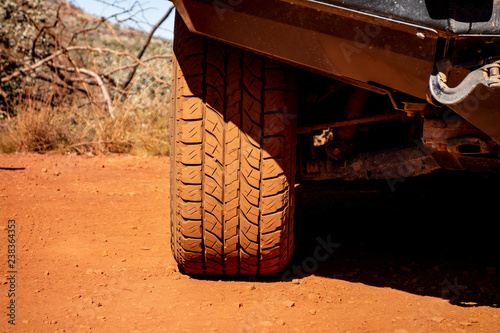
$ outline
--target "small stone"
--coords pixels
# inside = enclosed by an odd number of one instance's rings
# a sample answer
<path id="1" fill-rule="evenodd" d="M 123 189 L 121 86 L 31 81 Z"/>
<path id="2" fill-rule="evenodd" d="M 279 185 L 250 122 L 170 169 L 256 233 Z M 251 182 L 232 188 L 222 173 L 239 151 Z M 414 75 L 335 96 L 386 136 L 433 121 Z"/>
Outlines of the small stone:
<path id="1" fill-rule="evenodd" d="M 257 288 L 253 285 L 249 286 L 247 286 L 246 289 L 247 291 L 251 291 L 256 289 Z"/>
<path id="2" fill-rule="evenodd" d="M 270 321 L 264 321 L 260 322 L 260 325 L 264 327 L 272 327 L 273 325 L 274 324 Z"/>
<path id="3" fill-rule="evenodd" d="M 89 268 L 86 272 L 86 274 L 88 274 L 89 275 L 94 273 L 94 270 L 90 269 Z"/>
<path id="4" fill-rule="evenodd" d="M 54 171 L 53 174 L 56 176 L 58 176 L 62 173 L 59 171 Z"/>
<path id="5" fill-rule="evenodd" d="M 291 300 L 286 300 L 288 301 L 284 301 L 282 304 L 285 306 L 290 308 L 295 306 L 295 302 Z"/>
<path id="6" fill-rule="evenodd" d="M 166 268 L 166 270 L 167 274 L 171 274 L 177 272 L 177 267 L 172 265 L 168 265 Z"/>
<path id="7" fill-rule="evenodd" d="M 285 325 L 285 323 L 283 319 L 280 319 L 276 321 L 276 325 L 281 326 Z"/>
<path id="8" fill-rule="evenodd" d="M 472 323 L 468 321 L 462 321 L 458 323 L 461 325 L 464 326 L 472 326 Z"/>
<path id="9" fill-rule="evenodd" d="M 318 312 L 314 309 L 310 309 L 312 310 L 309 310 L 309 313 L 312 315 L 314 315 Z"/>
<path id="10" fill-rule="evenodd" d="M 96 319 L 99 320 L 104 320 L 107 318 L 104 316 L 97 316 Z"/>
<path id="11" fill-rule="evenodd" d="M 47 171 L 47 169 L 46 168 L 42 168 L 41 171 L 42 173 L 46 173 Z"/>
<path id="12" fill-rule="evenodd" d="M 435 322 L 440 323 L 446 318 L 442 317 L 432 317 L 431 320 Z"/>
<path id="13" fill-rule="evenodd" d="M 126 258 L 122 258 L 121 261 L 122 262 L 126 262 L 127 259 Z"/>
<path id="14" fill-rule="evenodd" d="M 92 298 L 88 297 L 84 297 L 82 301 L 87 304 L 92 304 L 94 303 Z"/>
<path id="15" fill-rule="evenodd" d="M 150 250 L 150 248 L 143 246 L 142 247 L 141 245 L 140 250 Z"/>
<path id="16" fill-rule="evenodd" d="M 45 275 L 49 275 L 49 271 L 45 271 L 44 274 Z"/>
<path id="17" fill-rule="evenodd" d="M 300 284 L 300 279 L 293 279 L 292 282 L 292 284 L 298 284 L 296 285 Z"/>
<path id="18" fill-rule="evenodd" d="M 309 293 L 307 296 L 307 298 L 308 300 L 318 302 L 320 299 L 320 295 L 315 293 Z"/>

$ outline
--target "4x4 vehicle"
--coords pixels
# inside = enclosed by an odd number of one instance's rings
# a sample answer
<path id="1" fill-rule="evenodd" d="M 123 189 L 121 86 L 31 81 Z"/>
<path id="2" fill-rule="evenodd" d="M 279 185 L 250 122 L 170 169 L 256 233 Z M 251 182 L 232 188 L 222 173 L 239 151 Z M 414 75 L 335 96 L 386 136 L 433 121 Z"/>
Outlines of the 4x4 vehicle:
<path id="1" fill-rule="evenodd" d="M 435 0 L 431 1 L 395 0 L 172 0 L 177 10 L 174 44 L 173 109 L 171 115 L 171 241 L 173 253 L 181 269 L 189 274 L 261 275 L 277 273 L 287 265 L 293 252 L 294 185 L 296 180 L 345 179 L 387 179 L 390 186 L 397 186 L 399 179 L 425 174 L 437 169 L 488 171 L 499 170 L 500 112 L 498 88 L 500 84 L 500 0 Z"/>

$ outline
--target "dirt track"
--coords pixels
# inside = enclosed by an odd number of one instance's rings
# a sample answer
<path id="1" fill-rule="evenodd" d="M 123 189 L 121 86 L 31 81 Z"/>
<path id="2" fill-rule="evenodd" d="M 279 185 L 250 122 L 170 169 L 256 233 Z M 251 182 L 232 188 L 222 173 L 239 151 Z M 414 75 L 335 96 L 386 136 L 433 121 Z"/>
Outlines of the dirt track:
<path id="1" fill-rule="evenodd" d="M 123 156 L 93 157 L 27 154 L 23 155 L 0 155 L 0 248 L 2 276 L 1 293 L 6 296 L 9 288 L 7 260 L 8 220 L 14 218 L 16 226 L 16 297 L 15 328 L 8 324 L 7 307 L 11 298 L 2 296 L 0 331 L 67 332 L 409 332 L 500 332 L 500 299 L 498 215 L 498 188 L 500 178 L 452 175 L 427 177 L 398 183 L 394 192 L 385 182 L 346 184 L 342 183 L 302 184 L 297 188 L 296 229 L 297 249 L 292 265 L 278 277 L 227 280 L 191 278 L 179 273 L 170 252 L 169 237 L 169 158 L 146 158 Z"/>

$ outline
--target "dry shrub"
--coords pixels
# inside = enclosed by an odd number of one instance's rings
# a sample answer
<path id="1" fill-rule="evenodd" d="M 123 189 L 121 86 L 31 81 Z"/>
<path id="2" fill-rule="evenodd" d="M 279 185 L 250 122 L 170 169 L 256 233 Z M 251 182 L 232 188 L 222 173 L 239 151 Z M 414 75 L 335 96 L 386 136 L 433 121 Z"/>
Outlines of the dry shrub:
<path id="1" fill-rule="evenodd" d="M 172 45 L 170 41 L 154 38 L 149 40 L 146 33 L 111 25 L 108 21 L 90 16 L 61 0 L 44 1 L 34 0 L 8 0 L 0 5 L 0 19 L 3 29 L 0 33 L 0 152 L 25 152 L 29 151 L 86 154 L 127 153 L 141 155 L 164 155 L 169 153 L 167 124 L 169 105 Z"/>
<path id="2" fill-rule="evenodd" d="M 65 107 L 42 104 L 28 98 L 17 104 L 15 108 L 15 115 L 2 114 L 0 121 L 0 153 L 31 152 L 49 152 L 83 154 L 96 154 L 125 153 L 137 155 L 168 155 L 169 151 L 168 134 L 168 127 L 169 97 L 163 93 L 156 95 L 146 88 L 142 93 L 134 97 L 121 100 L 117 97 L 113 102 L 115 113 L 115 119 L 111 118 L 105 109 L 94 105 Z"/>
<path id="3" fill-rule="evenodd" d="M 58 151 L 68 143 L 69 137 L 69 132 L 65 125 L 67 121 L 63 110 L 59 110 L 48 106 L 37 108 L 32 102 L 28 100 L 29 102 L 16 107 L 16 116 L 10 116 L 5 113 L 0 130 L 0 152 L 4 153 L 8 153 L 28 151 L 36 152 L 53 151 Z"/>

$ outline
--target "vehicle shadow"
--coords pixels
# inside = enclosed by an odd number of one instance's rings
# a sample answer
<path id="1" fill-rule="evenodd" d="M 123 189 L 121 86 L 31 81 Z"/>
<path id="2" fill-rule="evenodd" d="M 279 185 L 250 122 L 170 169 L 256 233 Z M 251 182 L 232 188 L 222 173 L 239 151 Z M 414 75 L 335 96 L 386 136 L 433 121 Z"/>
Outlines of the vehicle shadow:
<path id="1" fill-rule="evenodd" d="M 294 257 L 280 279 L 298 279 L 313 275 L 345 280 L 375 286 L 392 288 L 415 294 L 444 298 L 459 306 L 483 306 L 498 307 L 500 303 L 500 289 L 498 235 L 496 227 L 497 221 L 500 176 L 441 172 L 436 174 L 409 179 L 397 183 L 394 192 L 386 181 L 374 182 L 346 182 L 332 181 L 300 184 L 296 191 L 295 231 L 297 244 Z"/>

